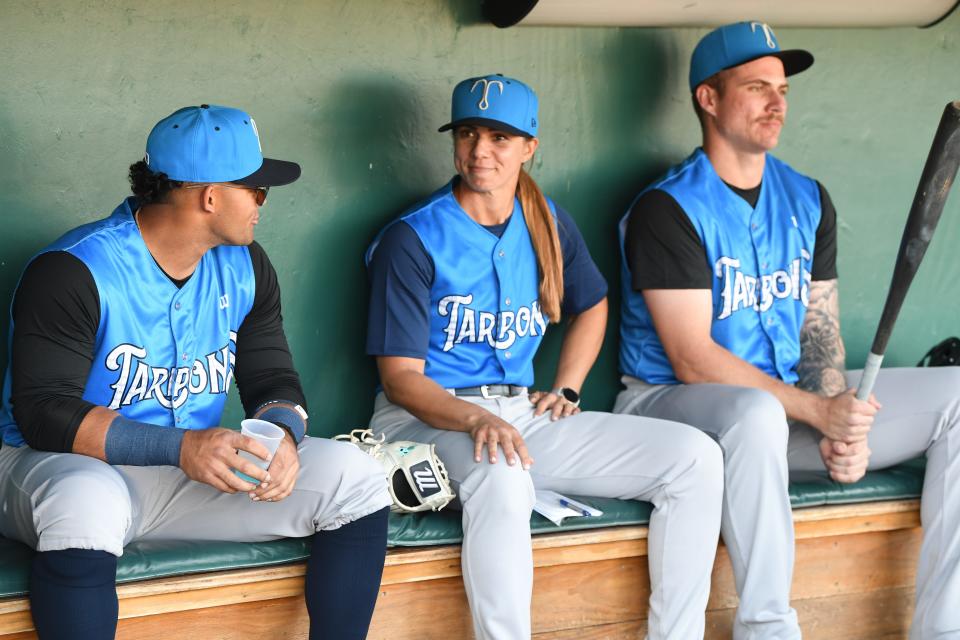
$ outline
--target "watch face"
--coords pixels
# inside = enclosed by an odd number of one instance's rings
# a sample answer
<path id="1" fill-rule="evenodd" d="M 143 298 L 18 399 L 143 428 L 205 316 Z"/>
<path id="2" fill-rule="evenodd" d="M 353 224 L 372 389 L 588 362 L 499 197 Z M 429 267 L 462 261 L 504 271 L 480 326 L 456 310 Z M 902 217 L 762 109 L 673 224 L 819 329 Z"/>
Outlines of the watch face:
<path id="1" fill-rule="evenodd" d="M 569 388 L 562 388 L 561 392 L 563 396 L 567 401 L 575 404 L 579 402 L 580 396 L 577 392 Z"/>

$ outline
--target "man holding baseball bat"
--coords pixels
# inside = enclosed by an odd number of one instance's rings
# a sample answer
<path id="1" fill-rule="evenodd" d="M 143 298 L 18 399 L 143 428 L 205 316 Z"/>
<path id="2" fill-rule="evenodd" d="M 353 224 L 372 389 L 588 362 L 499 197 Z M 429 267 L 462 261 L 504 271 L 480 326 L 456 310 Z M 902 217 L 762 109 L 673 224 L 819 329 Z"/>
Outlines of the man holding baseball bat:
<path id="1" fill-rule="evenodd" d="M 689 423 L 715 436 L 724 451 L 726 487 L 721 531 L 731 558 L 740 604 L 734 626 L 735 639 L 799 639 L 797 616 L 789 601 L 793 562 L 793 528 L 787 481 L 790 471 L 826 470 L 836 482 L 855 482 L 869 469 L 884 468 L 925 454 L 928 459 L 922 513 L 925 534 L 917 577 L 917 605 L 911 638 L 941 638 L 960 633 L 960 485 L 960 369 L 885 369 L 876 380 L 875 397 L 860 402 L 851 389 L 861 372 L 847 372 L 839 324 L 835 210 L 824 187 L 769 154 L 777 144 L 787 111 L 787 77 L 811 67 L 814 56 L 803 50 L 781 50 L 772 29 L 759 21 L 724 25 L 701 39 L 691 59 L 690 89 L 703 134 L 703 146 L 640 194 L 620 223 L 623 291 L 620 364 L 626 389 L 619 396 L 614 410 Z"/>

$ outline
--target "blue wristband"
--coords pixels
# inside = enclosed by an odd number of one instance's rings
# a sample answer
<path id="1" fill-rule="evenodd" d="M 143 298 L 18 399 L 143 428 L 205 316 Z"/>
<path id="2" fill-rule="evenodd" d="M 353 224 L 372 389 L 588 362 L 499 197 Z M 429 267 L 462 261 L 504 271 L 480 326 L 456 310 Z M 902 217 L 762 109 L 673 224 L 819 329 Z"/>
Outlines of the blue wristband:
<path id="1" fill-rule="evenodd" d="M 131 420 L 119 414 L 111 423 L 108 429 L 104 445 L 106 461 L 113 465 L 156 466 L 166 465 L 179 467 L 181 444 L 185 431 L 175 427 L 165 427 Z"/>
<path id="2" fill-rule="evenodd" d="M 286 405 L 272 403 L 268 403 L 260 407 L 270 407 L 260 413 L 255 418 L 275 423 L 286 428 L 290 431 L 296 443 L 300 443 L 303 439 L 306 431 L 306 420 L 302 414 L 293 407 Z M 299 410 L 304 411 L 298 405 Z"/>

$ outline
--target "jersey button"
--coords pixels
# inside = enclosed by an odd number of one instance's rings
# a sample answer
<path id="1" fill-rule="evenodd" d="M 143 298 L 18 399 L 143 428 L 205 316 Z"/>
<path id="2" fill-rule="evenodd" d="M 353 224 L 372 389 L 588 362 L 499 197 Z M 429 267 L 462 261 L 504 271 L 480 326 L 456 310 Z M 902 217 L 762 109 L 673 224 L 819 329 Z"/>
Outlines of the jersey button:
<path id="1" fill-rule="evenodd" d="M 511 300 L 509 297 L 505 299 L 505 304 L 506 306 L 510 306 L 511 304 Z"/>
<path id="2" fill-rule="evenodd" d="M 767 324 L 768 326 L 772 326 L 773 325 L 775 321 L 773 317 L 768 317 L 767 320 Z"/>
<path id="3" fill-rule="evenodd" d="M 183 361 L 187 361 L 189 357 L 190 356 L 186 353 L 182 354 L 182 359 Z"/>
<path id="4" fill-rule="evenodd" d="M 499 257 L 501 258 L 505 257 L 505 251 L 501 250 L 500 250 L 498 254 Z"/>
<path id="5" fill-rule="evenodd" d="M 174 305 L 175 310 L 180 310 L 181 306 L 181 304 L 180 302 L 176 302 Z"/>
<path id="6" fill-rule="evenodd" d="M 511 352 L 507 351 L 503 354 L 506 359 L 510 359 L 512 356 Z"/>
<path id="7" fill-rule="evenodd" d="M 751 225 L 751 229 L 756 230 L 758 225 L 756 223 L 752 223 Z"/>

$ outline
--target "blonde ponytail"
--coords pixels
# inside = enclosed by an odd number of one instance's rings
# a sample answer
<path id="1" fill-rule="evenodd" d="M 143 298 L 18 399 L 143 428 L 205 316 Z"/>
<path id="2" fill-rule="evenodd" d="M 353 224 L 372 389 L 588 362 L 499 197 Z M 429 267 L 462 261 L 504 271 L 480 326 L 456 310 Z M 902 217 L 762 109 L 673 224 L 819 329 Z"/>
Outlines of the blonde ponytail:
<path id="1" fill-rule="evenodd" d="M 563 279 L 563 263 L 556 223 L 544 196 L 536 183 L 523 168 L 521 168 L 517 190 L 526 223 L 537 258 L 540 276 L 539 301 L 542 310 L 549 318 L 551 322 L 559 322 L 561 315 L 560 311 L 564 288 Z"/>

